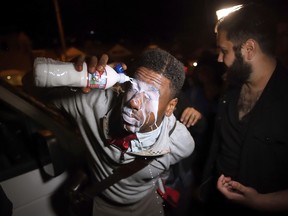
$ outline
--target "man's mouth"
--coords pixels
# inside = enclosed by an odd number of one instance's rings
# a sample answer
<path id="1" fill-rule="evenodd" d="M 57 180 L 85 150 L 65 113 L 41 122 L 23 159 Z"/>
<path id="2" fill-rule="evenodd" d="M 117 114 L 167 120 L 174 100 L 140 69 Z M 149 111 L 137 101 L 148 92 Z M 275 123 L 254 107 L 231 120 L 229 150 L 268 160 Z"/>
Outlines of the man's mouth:
<path id="1" fill-rule="evenodd" d="M 124 113 L 122 113 L 122 117 L 124 122 L 125 125 L 125 123 L 131 125 L 138 127 L 140 126 L 140 121 L 135 118 L 136 117 L 131 117 L 131 116 Z"/>

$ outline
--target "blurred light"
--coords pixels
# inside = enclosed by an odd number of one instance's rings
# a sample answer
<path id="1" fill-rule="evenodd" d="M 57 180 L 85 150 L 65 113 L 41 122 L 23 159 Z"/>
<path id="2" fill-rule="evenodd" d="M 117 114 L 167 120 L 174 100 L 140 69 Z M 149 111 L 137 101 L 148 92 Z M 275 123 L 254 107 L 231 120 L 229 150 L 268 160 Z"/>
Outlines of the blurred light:
<path id="1" fill-rule="evenodd" d="M 188 67 L 186 66 L 184 66 L 184 70 L 186 74 L 188 71 Z"/>
<path id="2" fill-rule="evenodd" d="M 193 59 L 190 59 L 187 61 L 188 67 L 192 67 L 192 68 L 197 66 L 197 64 L 198 64 L 196 59 L 195 58 L 191 58 Z"/>
<path id="3" fill-rule="evenodd" d="M 3 80 L 8 83 L 14 86 L 22 86 L 22 79 L 26 73 L 26 71 L 24 70 L 12 69 L 9 69 L 5 70 L 0 70 L 0 79 Z"/>
<path id="4" fill-rule="evenodd" d="M 152 49 L 160 47 L 156 44 L 149 44 L 147 47 L 148 49 Z"/>
<path id="5" fill-rule="evenodd" d="M 232 12 L 233 12 L 242 8 L 244 6 L 241 4 L 239 5 L 234 6 L 227 8 L 221 9 L 216 11 L 216 13 L 218 21 L 226 16 Z"/>

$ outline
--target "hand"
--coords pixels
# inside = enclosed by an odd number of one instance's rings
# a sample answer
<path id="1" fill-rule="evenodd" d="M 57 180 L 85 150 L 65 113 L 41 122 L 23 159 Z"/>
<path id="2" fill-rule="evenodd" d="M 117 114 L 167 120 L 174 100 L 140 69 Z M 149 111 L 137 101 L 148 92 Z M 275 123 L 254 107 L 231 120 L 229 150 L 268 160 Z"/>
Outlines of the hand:
<path id="1" fill-rule="evenodd" d="M 181 115 L 180 120 L 188 129 L 190 126 L 194 126 L 202 117 L 202 114 L 198 111 L 192 107 L 187 107 L 183 112 Z"/>
<path id="2" fill-rule="evenodd" d="M 250 187 L 245 186 L 240 183 L 236 181 L 234 181 L 229 177 L 227 177 L 222 174 L 218 179 L 217 184 L 217 189 L 228 199 L 234 202 L 238 203 L 255 208 L 256 206 L 257 201 L 261 200 L 260 199 L 261 194 L 260 194 L 254 189 Z"/>
<path id="3" fill-rule="evenodd" d="M 102 54 L 102 55 L 98 61 L 98 58 L 95 56 L 87 57 L 84 55 L 79 56 L 75 58 L 75 59 L 71 61 L 74 62 L 75 69 L 80 72 L 83 70 L 83 63 L 85 62 L 87 63 L 87 67 L 88 73 L 94 73 L 97 71 L 101 74 L 103 73 L 108 62 L 109 58 L 107 54 Z M 91 90 L 91 88 L 87 87 L 83 87 L 82 90 L 83 93 L 89 93 Z M 126 64 L 122 63 L 121 63 L 124 70 L 124 71 L 128 69 L 127 68 Z M 110 65 L 113 69 L 118 62 L 108 64 Z"/>
<path id="4" fill-rule="evenodd" d="M 73 61 L 74 62 L 75 68 L 79 72 L 83 70 L 83 63 L 86 62 L 87 64 L 87 69 L 89 73 L 95 73 L 97 70 L 101 75 L 104 71 L 105 67 L 107 64 L 109 58 L 107 54 L 103 54 L 98 61 L 98 59 L 96 56 L 88 57 L 84 56 L 86 55 L 82 55 L 71 61 Z M 83 87 L 82 90 L 83 93 L 89 93 L 91 90 L 91 88 L 85 87 Z"/>

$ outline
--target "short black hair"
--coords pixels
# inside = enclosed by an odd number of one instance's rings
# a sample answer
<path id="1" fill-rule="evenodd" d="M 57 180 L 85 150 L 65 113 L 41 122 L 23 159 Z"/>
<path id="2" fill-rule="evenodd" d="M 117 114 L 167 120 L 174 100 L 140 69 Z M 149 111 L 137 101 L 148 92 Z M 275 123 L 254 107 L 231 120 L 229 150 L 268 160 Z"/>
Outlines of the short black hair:
<path id="1" fill-rule="evenodd" d="M 171 81 L 170 87 L 171 91 L 171 98 L 177 97 L 181 90 L 185 80 L 185 73 L 184 64 L 170 53 L 162 49 L 158 48 L 150 48 L 145 50 L 144 51 L 136 60 L 135 60 L 131 66 L 131 68 L 134 72 L 137 68 L 142 67 L 144 67 L 149 69 L 157 73 L 162 75 Z"/>
<path id="2" fill-rule="evenodd" d="M 244 4 L 240 9 L 235 11 L 218 21 L 216 28 L 216 32 L 223 31 L 227 31 L 227 39 L 231 41 L 234 45 L 234 49 L 241 47 L 247 40 L 251 38 L 257 41 L 262 51 L 268 55 L 275 56 L 276 39 L 277 31 L 276 19 L 276 15 L 274 11 L 273 11 L 264 4 L 257 3 L 253 3 Z"/>

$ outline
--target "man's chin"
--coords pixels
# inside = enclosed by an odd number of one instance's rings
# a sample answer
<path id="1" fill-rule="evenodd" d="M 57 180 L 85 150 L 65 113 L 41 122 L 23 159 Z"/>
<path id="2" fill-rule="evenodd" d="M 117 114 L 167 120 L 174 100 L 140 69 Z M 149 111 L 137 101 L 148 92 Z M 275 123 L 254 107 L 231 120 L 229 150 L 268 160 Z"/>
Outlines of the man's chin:
<path id="1" fill-rule="evenodd" d="M 140 128 L 133 125 L 132 125 L 125 123 L 124 124 L 124 129 L 129 132 L 134 133 L 139 132 Z"/>

